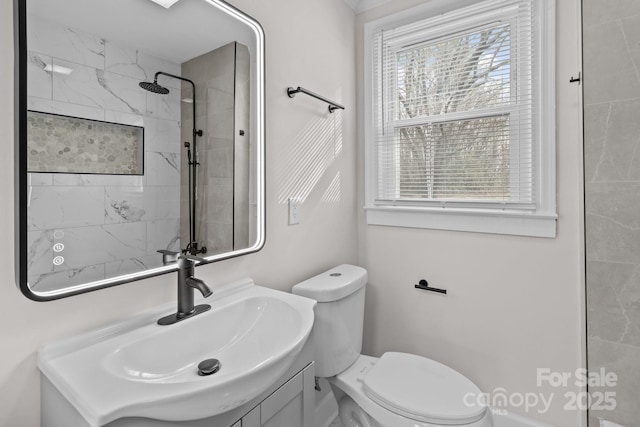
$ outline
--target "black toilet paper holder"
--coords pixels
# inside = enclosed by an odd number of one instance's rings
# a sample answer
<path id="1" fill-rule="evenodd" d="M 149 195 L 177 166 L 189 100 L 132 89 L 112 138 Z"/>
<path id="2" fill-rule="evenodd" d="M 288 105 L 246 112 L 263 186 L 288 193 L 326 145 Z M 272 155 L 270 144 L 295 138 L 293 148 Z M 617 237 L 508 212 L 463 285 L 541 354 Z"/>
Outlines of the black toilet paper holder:
<path id="1" fill-rule="evenodd" d="M 415 285 L 415 288 L 444 294 L 447 294 L 447 290 L 445 289 L 430 287 L 428 283 L 425 279 L 421 279 L 418 284 Z"/>

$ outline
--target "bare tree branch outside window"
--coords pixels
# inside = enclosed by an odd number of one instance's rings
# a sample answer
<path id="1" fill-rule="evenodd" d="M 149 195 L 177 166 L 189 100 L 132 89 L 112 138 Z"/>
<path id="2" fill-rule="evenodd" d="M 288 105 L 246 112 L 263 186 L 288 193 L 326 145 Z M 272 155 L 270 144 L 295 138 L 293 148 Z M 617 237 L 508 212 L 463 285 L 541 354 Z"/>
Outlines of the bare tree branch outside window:
<path id="1" fill-rule="evenodd" d="M 510 24 L 502 24 L 494 27 L 421 44 L 398 51 L 395 56 L 396 99 L 394 120 L 398 121 L 425 118 L 424 124 L 396 128 L 398 153 L 399 197 L 413 199 L 445 199 L 510 200 L 510 192 L 510 114 L 499 110 L 494 115 L 480 114 L 475 118 L 473 111 L 508 105 L 513 95 Z M 443 116 L 451 113 L 468 113 L 463 119 L 454 120 Z"/>

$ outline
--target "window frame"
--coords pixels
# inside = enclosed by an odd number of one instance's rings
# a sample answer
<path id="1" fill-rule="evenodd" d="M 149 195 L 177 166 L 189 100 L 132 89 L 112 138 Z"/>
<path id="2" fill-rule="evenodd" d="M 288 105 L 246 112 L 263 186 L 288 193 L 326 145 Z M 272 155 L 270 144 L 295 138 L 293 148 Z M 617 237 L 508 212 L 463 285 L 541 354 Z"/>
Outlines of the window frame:
<path id="1" fill-rule="evenodd" d="M 524 206 L 501 201 L 410 201 L 406 200 L 379 202 L 378 197 L 378 157 L 376 139 L 375 95 L 374 62 L 375 34 L 381 30 L 389 29 L 471 6 L 481 14 L 484 0 L 435 0 L 431 2 L 364 24 L 364 87 L 365 199 L 366 220 L 368 225 L 379 225 L 544 237 L 555 237 L 557 217 L 556 210 L 555 141 L 555 0 L 535 0 L 533 36 L 537 42 L 532 63 L 532 76 L 540 82 L 532 88 L 534 100 L 532 104 L 533 131 L 532 152 L 535 157 L 533 186 L 536 196 L 533 204 Z"/>

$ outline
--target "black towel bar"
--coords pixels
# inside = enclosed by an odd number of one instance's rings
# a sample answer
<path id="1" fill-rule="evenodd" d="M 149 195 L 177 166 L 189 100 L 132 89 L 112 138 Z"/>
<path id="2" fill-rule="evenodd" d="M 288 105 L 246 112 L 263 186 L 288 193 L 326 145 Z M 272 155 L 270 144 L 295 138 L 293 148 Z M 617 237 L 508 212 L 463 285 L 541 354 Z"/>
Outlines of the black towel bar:
<path id="1" fill-rule="evenodd" d="M 303 93 L 310 96 L 327 103 L 329 106 L 328 108 L 330 113 L 333 113 L 336 109 L 340 109 L 344 110 L 345 107 L 330 100 L 324 97 L 306 89 L 299 86 L 297 88 L 287 87 L 287 94 L 290 98 L 294 97 L 296 93 Z"/>

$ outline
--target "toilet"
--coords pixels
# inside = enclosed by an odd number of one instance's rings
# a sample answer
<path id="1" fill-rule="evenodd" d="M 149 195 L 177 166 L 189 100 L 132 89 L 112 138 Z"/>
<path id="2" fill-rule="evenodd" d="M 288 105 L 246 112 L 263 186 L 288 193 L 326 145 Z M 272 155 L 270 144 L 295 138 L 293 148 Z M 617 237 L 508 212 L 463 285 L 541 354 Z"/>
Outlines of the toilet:
<path id="1" fill-rule="evenodd" d="M 338 403 L 340 418 L 345 427 L 443 427 L 448 426 L 493 427 L 491 411 L 482 401 L 480 389 L 462 374 L 434 360 L 411 354 L 388 351 L 379 358 L 361 355 L 363 331 L 365 292 L 367 273 L 365 269 L 351 265 L 341 265 L 293 286 L 292 293 L 316 300 L 315 319 L 312 333 L 315 349 L 315 362 L 316 376 L 326 378 L 330 383 Z"/>

